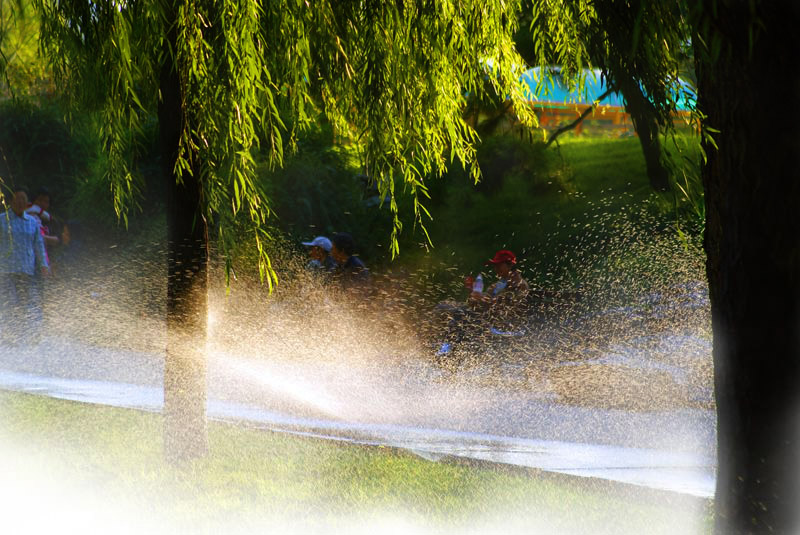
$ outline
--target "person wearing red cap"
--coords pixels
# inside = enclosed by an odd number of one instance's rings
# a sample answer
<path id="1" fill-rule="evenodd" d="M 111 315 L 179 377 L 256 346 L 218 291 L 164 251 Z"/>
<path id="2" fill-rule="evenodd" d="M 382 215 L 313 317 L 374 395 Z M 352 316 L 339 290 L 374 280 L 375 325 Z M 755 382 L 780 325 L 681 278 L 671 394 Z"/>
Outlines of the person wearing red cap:
<path id="1" fill-rule="evenodd" d="M 492 265 L 499 280 L 490 286 L 486 292 L 472 291 L 468 299 L 467 307 L 448 307 L 447 312 L 450 318 L 445 338 L 436 354 L 438 360 L 449 354 L 466 338 L 480 337 L 494 328 L 504 332 L 517 331 L 524 320 L 529 286 L 518 269 L 516 256 L 510 250 L 499 250 L 485 265 Z"/>
<path id="2" fill-rule="evenodd" d="M 517 260 L 515 255 L 511 250 L 498 250 L 493 258 L 486 262 L 485 265 L 491 265 L 499 279 L 496 283 L 490 286 L 486 293 L 472 291 L 469 299 L 471 304 L 488 308 L 491 318 L 506 323 L 511 320 L 510 316 L 524 303 L 530 288 L 517 267 Z"/>

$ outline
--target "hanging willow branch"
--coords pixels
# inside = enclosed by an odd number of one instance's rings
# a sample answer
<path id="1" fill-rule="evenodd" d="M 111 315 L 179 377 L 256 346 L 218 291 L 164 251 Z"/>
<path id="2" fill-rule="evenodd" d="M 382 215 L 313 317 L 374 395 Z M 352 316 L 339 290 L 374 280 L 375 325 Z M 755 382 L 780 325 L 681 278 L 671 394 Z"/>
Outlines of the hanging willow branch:
<path id="1" fill-rule="evenodd" d="M 596 108 L 596 104 L 593 104 L 585 109 L 579 117 L 575 121 L 556 130 L 550 137 L 544 147 L 549 147 L 556 139 L 557 137 L 566 132 L 575 128 Z M 611 88 L 598 97 L 595 103 L 599 103 L 616 89 Z"/>
<path id="2" fill-rule="evenodd" d="M 175 71 L 181 80 L 182 110 L 191 110 L 192 120 L 185 122 L 177 152 L 176 181 L 196 160 L 204 197 L 203 216 L 228 231 L 243 221 L 256 233 L 264 231 L 269 215 L 269 198 L 260 186 L 256 165 L 263 160 L 275 168 L 283 164 L 285 150 L 293 150 L 299 132 L 323 113 L 339 136 L 359 140 L 371 175 L 394 217 L 391 254 L 399 252 L 397 237 L 401 229 L 395 190 L 412 197 L 415 221 L 421 228 L 429 217 L 422 202 L 428 197 L 427 182 L 456 162 L 479 178 L 476 156 L 477 133 L 463 118 L 466 95 L 508 97 L 521 123 L 534 124 L 521 77 L 525 65 L 514 44 L 520 0 L 443 0 L 437 3 L 321 0 L 317 2 L 230 0 L 142 0 L 119 3 L 91 3 L 84 0 L 32 0 L 41 18 L 43 50 L 54 66 L 56 81 L 73 97 L 74 109 L 98 114 L 110 163 L 108 177 L 121 219 L 140 197 L 133 153 L 147 120 L 155 116 L 161 97 L 156 83 L 164 67 Z M 259 246 L 260 273 L 275 278 L 265 247 Z M 175 44 L 165 47 L 163 37 L 174 31 Z"/>

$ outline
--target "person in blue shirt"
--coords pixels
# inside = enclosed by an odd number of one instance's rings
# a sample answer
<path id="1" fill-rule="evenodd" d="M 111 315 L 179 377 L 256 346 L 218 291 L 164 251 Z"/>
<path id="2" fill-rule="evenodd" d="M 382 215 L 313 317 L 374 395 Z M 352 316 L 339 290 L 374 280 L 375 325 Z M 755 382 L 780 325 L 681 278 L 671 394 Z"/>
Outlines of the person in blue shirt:
<path id="1" fill-rule="evenodd" d="M 355 253 L 355 242 L 352 236 L 346 232 L 340 232 L 335 234 L 331 238 L 332 246 L 331 255 L 337 264 L 334 275 L 341 283 L 344 289 L 351 290 L 351 289 L 364 290 L 368 286 L 370 279 L 369 271 L 364 263 Z"/>
<path id="2" fill-rule="evenodd" d="M 0 216 L 0 315 L 0 334 L 7 343 L 12 344 L 25 343 L 38 338 L 41 330 L 42 314 L 40 289 L 35 279 L 38 271 L 44 276 L 50 273 L 39 221 L 25 212 L 28 204 L 27 194 L 21 190 L 16 190 L 13 194 L 9 209 Z"/>

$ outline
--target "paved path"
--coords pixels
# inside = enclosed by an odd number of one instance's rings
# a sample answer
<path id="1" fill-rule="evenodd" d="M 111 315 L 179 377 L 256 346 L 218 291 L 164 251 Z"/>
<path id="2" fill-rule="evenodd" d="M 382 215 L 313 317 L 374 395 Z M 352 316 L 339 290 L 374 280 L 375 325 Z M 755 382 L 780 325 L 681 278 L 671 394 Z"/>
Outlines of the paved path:
<path id="1" fill-rule="evenodd" d="M 714 411 L 697 409 L 639 412 L 575 407 L 556 403 L 541 389 L 510 389 L 444 379 L 421 363 L 355 363 L 265 361 L 212 352 L 208 374 L 208 418 L 246 423 L 264 428 L 365 443 L 403 447 L 433 461 L 449 454 L 583 476 L 597 477 L 705 497 L 714 496 Z M 163 407 L 163 356 L 153 354 L 89 347 L 70 340 L 49 339 L 36 348 L 0 349 L 0 388 L 86 402 L 157 411 Z"/>

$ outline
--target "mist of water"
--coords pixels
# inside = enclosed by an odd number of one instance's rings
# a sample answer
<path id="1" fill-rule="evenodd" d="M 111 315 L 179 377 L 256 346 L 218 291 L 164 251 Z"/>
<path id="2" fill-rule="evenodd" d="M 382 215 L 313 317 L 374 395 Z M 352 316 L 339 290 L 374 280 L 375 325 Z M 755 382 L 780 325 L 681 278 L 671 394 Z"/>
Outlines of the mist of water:
<path id="1" fill-rule="evenodd" d="M 710 323 L 702 255 L 669 235 L 643 232 L 641 220 L 602 237 L 608 243 L 588 245 L 596 236 L 565 223 L 565 232 L 574 232 L 574 248 L 547 265 L 552 274 L 541 279 L 551 289 L 579 292 L 583 299 L 555 307 L 521 339 L 494 339 L 460 355 L 455 365 L 444 368 L 432 357 L 443 326 L 434 309 L 435 297 L 447 294 L 458 301 L 466 298 L 455 270 L 450 281 L 435 285 L 426 273 L 408 268 L 385 277 L 376 271 L 376 292 L 369 298 L 351 298 L 304 271 L 304 259 L 292 248 L 273 253 L 281 270 L 281 284 L 275 293 L 241 275 L 228 290 L 215 282 L 210 295 L 208 354 L 210 398 L 266 409 L 306 421 L 348 424 L 357 438 L 389 436 L 383 427 L 463 433 L 449 436 L 506 437 L 696 452 L 713 457 L 713 428 L 700 430 L 713 410 Z M 64 266 L 46 286 L 44 358 L 21 351 L 0 350 L 0 362 L 5 368 L 48 375 L 158 386 L 162 384 L 163 352 L 166 342 L 164 249 L 158 242 L 138 249 L 95 250 L 77 266 Z M 49 508 L 64 512 L 76 525 L 84 521 L 73 512 L 102 497 L 70 491 L 68 475 L 58 483 L 29 464 L 14 472 L 31 487 L 14 495 L 6 486 L 1 501 L 17 499 L 20 523 L 28 517 L 29 498 L 36 488 Z M 563 519 L 486 510 L 474 523 L 461 526 L 460 533 L 572 533 L 585 527 Z M 375 532 L 436 533 L 442 530 L 403 512 L 376 511 L 361 519 L 342 520 L 342 533 Z M 138 508 L 122 500 L 97 522 L 128 526 L 135 532 L 155 532 Z M 257 522 L 291 532 L 323 531 L 326 521 L 293 529 L 291 519 L 261 519 Z M 590 527 L 592 532 L 625 533 L 626 527 L 617 522 Z M 524 269 L 531 274 L 544 265 L 530 256 Z M 688 531 L 696 531 L 697 516 L 679 520 Z M 582 253 L 590 248 L 603 254 Z"/>

